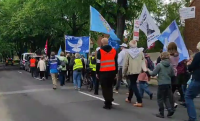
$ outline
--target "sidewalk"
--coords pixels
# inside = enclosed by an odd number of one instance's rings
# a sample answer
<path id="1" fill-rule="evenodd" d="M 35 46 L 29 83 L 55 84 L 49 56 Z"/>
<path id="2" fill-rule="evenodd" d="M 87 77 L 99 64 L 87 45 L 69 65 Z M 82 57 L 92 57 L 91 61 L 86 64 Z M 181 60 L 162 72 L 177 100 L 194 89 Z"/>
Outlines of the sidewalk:
<path id="1" fill-rule="evenodd" d="M 157 78 L 158 77 L 151 77 L 151 79 L 148 83 L 151 85 L 156 85 L 157 86 L 158 85 Z"/>

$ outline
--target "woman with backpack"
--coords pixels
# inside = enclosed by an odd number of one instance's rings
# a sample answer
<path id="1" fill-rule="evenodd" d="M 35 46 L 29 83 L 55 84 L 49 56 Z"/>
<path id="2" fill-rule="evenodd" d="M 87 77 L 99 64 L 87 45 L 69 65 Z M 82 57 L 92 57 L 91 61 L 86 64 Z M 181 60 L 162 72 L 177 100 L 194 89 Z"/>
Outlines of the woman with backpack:
<path id="1" fill-rule="evenodd" d="M 58 62 L 59 68 L 58 66 L 59 74 L 60 86 L 64 86 L 65 84 L 65 78 L 66 72 L 67 68 L 66 70 L 66 66 L 68 63 L 68 61 L 66 57 L 65 56 L 64 52 L 61 52 L 59 59 L 58 57 Z"/>

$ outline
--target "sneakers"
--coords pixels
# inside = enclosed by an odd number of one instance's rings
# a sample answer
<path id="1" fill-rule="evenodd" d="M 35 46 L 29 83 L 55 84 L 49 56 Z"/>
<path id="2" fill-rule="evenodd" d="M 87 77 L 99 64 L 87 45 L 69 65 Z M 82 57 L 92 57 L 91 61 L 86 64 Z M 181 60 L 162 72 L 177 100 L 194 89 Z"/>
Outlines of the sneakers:
<path id="1" fill-rule="evenodd" d="M 167 117 L 171 117 L 174 113 L 175 112 L 168 112 Z"/>
<path id="2" fill-rule="evenodd" d="M 174 107 L 175 109 L 179 106 L 178 105 L 177 103 L 174 103 Z"/>
<path id="3" fill-rule="evenodd" d="M 75 85 L 74 89 L 77 90 L 77 87 Z"/>
<path id="4" fill-rule="evenodd" d="M 109 110 L 111 109 L 111 106 L 106 106 L 106 105 L 102 108 Z"/>
<path id="5" fill-rule="evenodd" d="M 133 104 L 133 106 L 138 107 L 143 107 L 142 103 L 137 103 Z"/>
<path id="6" fill-rule="evenodd" d="M 128 101 L 128 97 L 127 99 L 126 97 L 125 102 L 130 103 L 132 102 L 129 100 Z"/>
<path id="7" fill-rule="evenodd" d="M 113 90 L 113 94 L 114 93 L 118 94 L 119 92 L 117 90 Z"/>
<path id="8" fill-rule="evenodd" d="M 164 115 L 163 115 L 159 113 L 160 114 L 156 114 L 156 117 L 160 118 L 164 118 Z"/>
<path id="9" fill-rule="evenodd" d="M 178 95 L 180 96 L 180 93 L 178 91 L 177 94 Z"/>
<path id="10" fill-rule="evenodd" d="M 150 94 L 150 100 L 152 100 L 153 96 L 153 94 Z"/>
<path id="11" fill-rule="evenodd" d="M 81 91 L 80 87 L 79 89 L 78 87 L 78 91 Z"/>

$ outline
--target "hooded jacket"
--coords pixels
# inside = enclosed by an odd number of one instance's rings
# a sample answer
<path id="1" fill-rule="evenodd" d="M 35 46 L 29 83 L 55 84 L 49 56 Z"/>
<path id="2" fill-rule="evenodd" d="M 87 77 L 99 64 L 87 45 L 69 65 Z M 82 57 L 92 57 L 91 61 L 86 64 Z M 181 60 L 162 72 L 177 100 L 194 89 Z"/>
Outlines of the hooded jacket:
<path id="1" fill-rule="evenodd" d="M 96 73 L 99 74 L 100 72 L 100 65 L 101 55 L 100 50 L 98 50 L 97 53 L 97 60 L 96 69 Z M 116 75 L 118 72 L 118 65 L 117 58 L 117 54 L 116 52 L 115 61 L 115 69 L 116 67 L 115 71 L 110 71 L 112 74 L 114 72 Z M 113 49 L 112 48 L 110 45 L 106 45 L 100 48 L 107 52 L 109 52 Z M 101 73 L 105 73 L 104 72 L 101 72 Z M 109 72 L 105 72 L 106 73 L 107 73 Z"/>
<path id="2" fill-rule="evenodd" d="M 153 71 L 150 71 L 149 69 L 149 74 L 152 76 L 156 76 L 158 73 L 157 81 L 158 79 L 158 85 L 162 85 L 171 84 L 171 76 L 172 78 L 175 74 L 172 66 L 170 63 L 169 59 L 165 59 L 167 60 L 162 60 L 156 67 Z"/>
<path id="3" fill-rule="evenodd" d="M 142 52 L 137 48 L 131 48 L 129 49 L 128 49 L 126 54 L 125 56 L 123 68 L 123 75 L 128 75 L 139 74 L 143 71 L 141 70 L 145 71 L 147 70 L 146 66 L 145 61 L 144 53 Z"/>

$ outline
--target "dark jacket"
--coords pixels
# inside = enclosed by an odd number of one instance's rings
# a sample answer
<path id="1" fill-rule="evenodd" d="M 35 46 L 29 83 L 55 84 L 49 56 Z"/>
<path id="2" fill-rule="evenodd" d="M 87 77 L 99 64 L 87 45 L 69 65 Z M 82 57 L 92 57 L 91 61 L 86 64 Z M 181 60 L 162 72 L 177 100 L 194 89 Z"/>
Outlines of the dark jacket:
<path id="1" fill-rule="evenodd" d="M 193 61 L 192 61 L 191 65 L 188 66 L 188 69 L 191 73 L 192 71 L 192 78 L 196 81 L 200 81 L 200 52 L 198 52 L 194 57 Z"/>
<path id="2" fill-rule="evenodd" d="M 98 60 L 101 60 L 101 54 L 99 49 L 97 52 L 97 60 L 96 69 L 96 73 L 99 74 L 100 70 L 100 63 L 98 63 Z M 115 60 L 115 64 L 116 70 L 114 71 L 110 71 L 112 74 L 114 72 L 116 75 L 118 72 L 118 68 L 117 55 L 118 55 L 116 52 Z M 113 49 L 112 48 L 110 45 L 106 45 L 100 48 L 104 50 L 104 51 L 109 52 Z M 103 73 L 103 72 L 102 71 L 102 73 Z M 106 73 L 107 73 L 107 72 L 106 71 Z"/>

